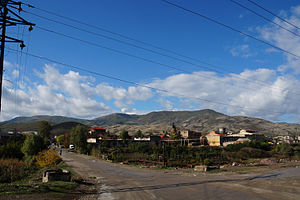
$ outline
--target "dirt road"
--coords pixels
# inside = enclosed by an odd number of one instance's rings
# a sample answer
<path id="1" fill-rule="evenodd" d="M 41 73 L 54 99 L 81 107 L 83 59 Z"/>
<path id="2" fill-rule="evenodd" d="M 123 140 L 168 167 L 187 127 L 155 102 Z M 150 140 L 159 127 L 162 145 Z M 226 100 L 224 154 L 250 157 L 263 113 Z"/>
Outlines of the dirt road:
<path id="1" fill-rule="evenodd" d="M 181 199 L 187 200 L 192 199 L 241 199 L 245 200 L 264 199 L 286 199 L 300 199 L 300 168 L 289 168 L 273 170 L 269 170 L 250 174 L 209 174 L 192 172 L 188 173 L 175 170 L 157 170 L 140 168 L 117 164 L 110 163 L 98 160 L 85 156 L 67 152 L 64 152 L 62 157 L 64 161 L 83 177 L 89 181 L 95 183 L 93 192 L 80 199 L 105 199 L 109 200 L 118 199 L 127 199 L 131 200 L 138 199 L 170 199 L 174 200 Z"/>

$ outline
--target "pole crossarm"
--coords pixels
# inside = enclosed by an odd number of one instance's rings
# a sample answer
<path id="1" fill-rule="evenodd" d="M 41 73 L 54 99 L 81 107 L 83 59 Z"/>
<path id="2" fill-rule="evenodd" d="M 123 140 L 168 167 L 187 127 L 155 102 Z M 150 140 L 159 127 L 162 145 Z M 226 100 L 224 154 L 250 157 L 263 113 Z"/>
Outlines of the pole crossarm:
<path id="1" fill-rule="evenodd" d="M 13 43 L 20 43 L 20 47 L 22 50 L 25 46 L 23 41 L 6 35 L 6 28 L 8 27 L 20 25 L 24 25 L 29 26 L 29 31 L 33 30 L 31 29 L 33 28 L 31 27 L 36 25 L 30 22 L 29 22 L 20 16 L 20 13 L 22 10 L 22 5 L 23 3 L 19 1 L 9 0 L 0 0 L 0 28 L 1 32 L 0 39 L 1 44 L 0 47 L 0 113 L 2 109 L 2 88 L 3 72 L 4 58 L 5 44 L 6 42 Z M 19 14 L 18 14 L 14 11 L 12 10 L 15 10 L 19 12 Z"/>

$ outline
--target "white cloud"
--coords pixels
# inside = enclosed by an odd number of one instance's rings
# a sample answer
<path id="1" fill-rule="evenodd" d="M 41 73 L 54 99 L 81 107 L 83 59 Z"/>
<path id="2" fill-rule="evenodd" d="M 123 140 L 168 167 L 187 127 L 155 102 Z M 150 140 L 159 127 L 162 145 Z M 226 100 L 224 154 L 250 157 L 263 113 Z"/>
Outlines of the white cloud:
<path id="1" fill-rule="evenodd" d="M 290 77 L 278 76 L 275 70 L 265 69 L 259 69 L 255 71 L 247 70 L 239 74 L 233 74 L 223 77 L 211 72 L 195 72 L 191 74 L 182 74 L 171 76 L 165 79 L 157 79 L 150 85 L 154 87 L 159 87 L 166 90 L 171 91 L 169 94 L 164 93 L 163 96 L 178 96 L 175 94 L 181 94 L 192 103 L 196 103 L 203 108 L 211 108 L 228 114 L 237 115 L 247 115 L 265 118 L 275 120 L 284 113 L 296 114 L 300 114 L 300 109 L 297 102 L 300 102 L 300 92 L 298 89 L 299 81 Z M 294 94 L 297 89 L 299 94 Z"/>
<path id="2" fill-rule="evenodd" d="M 252 53 L 251 53 L 249 45 L 245 44 L 243 45 L 239 45 L 231 49 L 230 52 L 232 56 L 240 56 L 244 58 L 247 58 L 253 56 L 255 55 Z"/>
<path id="3" fill-rule="evenodd" d="M 97 117 L 101 115 L 111 113 L 113 109 L 109 107 L 102 102 L 96 99 L 100 96 L 107 100 L 114 100 L 117 107 L 125 111 L 134 111 L 134 109 L 127 106 L 137 100 L 146 100 L 152 97 L 152 90 L 145 88 L 132 86 L 127 89 L 121 88 L 114 88 L 106 83 L 94 84 L 95 78 L 80 75 L 78 72 L 70 71 L 66 73 L 61 73 L 54 67 L 46 64 L 42 72 L 38 72 L 37 75 L 44 82 L 35 83 L 32 87 L 26 86 L 16 89 L 10 89 L 12 84 L 4 84 L 3 99 L 3 110 L 1 118 L 3 120 L 9 119 L 16 116 L 29 116 L 41 114 L 54 115 L 60 115 L 87 118 Z M 12 72 L 12 75 L 17 73 Z"/>
<path id="4" fill-rule="evenodd" d="M 300 56 L 300 38 L 285 30 L 273 24 L 269 24 L 263 27 L 257 27 L 257 30 L 262 38 L 267 41 L 279 47 L 299 56 Z M 289 69 L 293 69 L 295 73 L 300 74 L 300 59 L 292 55 L 285 53 L 286 59 L 286 63 L 278 67 L 278 71 L 284 72 Z M 281 16 L 285 18 L 285 19 L 293 24 L 300 26 L 300 18 L 299 14 L 300 6 L 291 8 L 291 16 L 286 12 L 282 11 Z M 294 27 L 276 18 L 273 21 L 290 30 L 294 32 L 300 36 L 300 31 Z M 267 52 L 274 52 L 269 50 L 267 48 Z"/>

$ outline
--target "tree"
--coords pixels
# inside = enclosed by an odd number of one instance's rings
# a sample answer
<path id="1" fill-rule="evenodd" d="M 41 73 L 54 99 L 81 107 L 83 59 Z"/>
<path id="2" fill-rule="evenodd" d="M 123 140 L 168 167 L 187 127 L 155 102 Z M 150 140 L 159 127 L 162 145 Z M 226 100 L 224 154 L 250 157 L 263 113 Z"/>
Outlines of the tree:
<path id="1" fill-rule="evenodd" d="M 9 141 L 6 144 L 2 145 L 0 145 L 0 159 L 13 158 L 18 158 L 20 160 L 22 159 L 24 155 L 21 150 L 22 144 L 21 142 Z"/>
<path id="2" fill-rule="evenodd" d="M 124 130 L 122 130 L 120 134 L 120 137 L 123 141 L 124 143 L 128 137 L 129 139 L 129 136 L 128 131 Z"/>
<path id="3" fill-rule="evenodd" d="M 64 140 L 65 136 L 63 135 L 58 136 L 56 137 L 56 141 L 58 145 L 63 145 L 64 144 Z"/>
<path id="4" fill-rule="evenodd" d="M 139 138 L 145 137 L 144 136 L 141 130 L 138 130 L 135 135 L 134 137 Z"/>
<path id="5" fill-rule="evenodd" d="M 79 151 L 81 153 L 86 153 L 87 151 L 87 140 L 86 135 L 87 131 L 86 127 L 85 127 L 81 125 L 77 125 L 77 126 L 72 128 L 70 135 L 70 143 L 74 145 L 75 146 L 75 150 Z"/>
<path id="6" fill-rule="evenodd" d="M 52 128 L 49 122 L 45 121 L 41 121 L 39 124 L 38 128 L 38 132 L 42 137 L 44 141 L 45 144 L 48 145 L 49 145 L 50 141 L 50 132 Z"/>
<path id="7" fill-rule="evenodd" d="M 65 147 L 68 147 L 70 144 L 70 132 L 66 132 L 64 135 L 64 143 L 63 143 Z"/>
<path id="8" fill-rule="evenodd" d="M 170 135 L 171 139 L 176 140 L 177 139 L 181 139 L 181 136 L 179 132 L 175 132 L 175 130 L 171 130 Z"/>
<path id="9" fill-rule="evenodd" d="M 28 158 L 36 155 L 44 149 L 46 149 L 46 145 L 44 143 L 43 137 L 42 137 L 39 135 L 29 135 L 25 140 L 23 145 L 21 149 L 25 156 Z"/>

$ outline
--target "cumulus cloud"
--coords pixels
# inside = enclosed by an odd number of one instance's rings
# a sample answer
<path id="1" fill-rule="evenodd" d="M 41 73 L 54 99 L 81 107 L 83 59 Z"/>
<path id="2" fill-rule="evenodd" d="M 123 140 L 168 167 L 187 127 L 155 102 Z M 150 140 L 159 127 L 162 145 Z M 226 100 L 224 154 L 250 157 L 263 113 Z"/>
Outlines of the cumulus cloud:
<path id="1" fill-rule="evenodd" d="M 151 83 L 151 86 L 156 87 L 160 87 L 171 92 L 161 94 L 164 96 L 180 97 L 193 103 L 197 103 L 201 108 L 211 108 L 228 114 L 237 115 L 246 115 L 276 120 L 284 113 L 299 114 L 300 110 L 296 103 L 300 100 L 300 95 L 295 92 L 298 88 L 297 87 L 300 83 L 297 79 L 289 78 L 291 77 L 278 76 L 275 70 L 265 69 L 259 69 L 254 71 L 247 70 L 239 74 L 231 74 L 227 76 L 220 76 L 212 72 L 196 72 L 189 74 L 180 74 L 169 77 L 165 79 L 157 79 Z"/>
<path id="2" fill-rule="evenodd" d="M 273 24 L 268 24 L 262 27 L 257 27 L 257 30 L 262 38 L 267 41 L 275 45 L 292 53 L 300 56 L 300 37 L 297 37 L 291 33 Z M 300 74 L 300 59 L 294 56 L 289 54 L 285 54 L 286 56 L 286 63 L 278 67 L 278 71 L 284 72 L 291 68 L 295 73 Z M 286 12 L 282 11 L 280 14 L 281 16 L 291 23 L 299 26 L 300 22 L 300 16 L 299 14 L 300 6 L 292 8 L 290 12 Z M 284 22 L 279 19 L 275 18 L 273 21 L 281 26 L 286 28 L 299 35 L 300 35 L 300 31 L 296 28 Z M 273 49 L 267 49 L 266 52 L 273 52 Z"/>
<path id="3" fill-rule="evenodd" d="M 101 97 L 105 100 L 114 100 L 116 108 L 117 106 L 122 111 L 134 111 L 134 108 L 130 108 L 127 104 L 133 104 L 134 101 L 139 100 L 146 100 L 152 97 L 152 91 L 146 88 L 129 86 L 127 89 L 121 87 L 115 88 L 105 83 L 94 84 L 95 78 L 80 75 L 78 72 L 70 71 L 66 73 L 62 73 L 53 66 L 46 64 L 42 72 L 37 72 L 37 76 L 43 81 L 37 82 L 30 87 L 28 86 L 21 88 L 12 88 L 10 84 L 4 84 L 3 95 L 3 111 L 1 116 L 2 120 L 9 119 L 16 116 L 27 116 L 44 114 L 51 115 L 58 115 L 88 118 L 97 117 L 101 115 L 111 113 L 114 109 L 104 104 L 99 97 Z M 12 71 L 12 76 L 17 73 Z"/>

